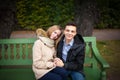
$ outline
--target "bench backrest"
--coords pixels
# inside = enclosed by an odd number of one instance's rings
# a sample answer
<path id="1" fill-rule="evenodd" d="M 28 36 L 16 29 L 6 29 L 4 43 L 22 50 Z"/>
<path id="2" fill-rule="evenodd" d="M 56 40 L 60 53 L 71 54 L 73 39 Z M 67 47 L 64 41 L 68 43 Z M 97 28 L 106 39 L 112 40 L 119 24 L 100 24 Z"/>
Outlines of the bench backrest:
<path id="1" fill-rule="evenodd" d="M 96 68 L 98 67 L 97 61 L 93 52 L 93 48 L 96 48 L 96 37 L 84 37 L 84 40 L 86 44 L 85 51 L 85 61 L 84 65 L 85 67 Z"/>
<path id="2" fill-rule="evenodd" d="M 31 65 L 32 61 L 32 48 L 33 44 L 36 39 L 4 39 L 0 40 L 0 65 Z"/>
<path id="3" fill-rule="evenodd" d="M 31 65 L 32 63 L 32 49 L 33 43 L 34 43 L 36 39 L 34 38 L 30 38 L 28 39 L 1 39 L 0 42 L 0 64 L 1 66 L 10 65 Z M 84 37 L 84 38 L 86 45 L 86 54 L 85 52 L 86 56 L 85 61 L 85 66 L 91 67 L 92 66 L 93 68 L 93 64 L 96 65 L 95 62 L 96 64 L 96 62 L 92 53 L 92 46 L 96 46 L 96 38 L 94 37 Z"/>

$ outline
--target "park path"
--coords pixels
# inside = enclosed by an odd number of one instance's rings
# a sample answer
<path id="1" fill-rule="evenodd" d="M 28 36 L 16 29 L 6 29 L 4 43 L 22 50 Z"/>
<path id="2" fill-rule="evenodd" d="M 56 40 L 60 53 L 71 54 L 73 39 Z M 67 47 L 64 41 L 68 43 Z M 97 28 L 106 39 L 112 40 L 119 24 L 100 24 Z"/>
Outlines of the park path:
<path id="1" fill-rule="evenodd" d="M 93 33 L 93 37 L 94 35 L 97 39 L 98 40 L 120 40 L 120 29 L 105 29 L 103 30 L 94 30 Z"/>
<path id="2" fill-rule="evenodd" d="M 97 40 L 120 40 L 120 29 L 108 29 L 96 30 L 96 28 L 93 32 L 93 35 L 91 36 L 95 36 Z M 35 32 L 33 31 L 13 31 L 10 37 L 11 38 L 35 38 L 36 36 Z"/>

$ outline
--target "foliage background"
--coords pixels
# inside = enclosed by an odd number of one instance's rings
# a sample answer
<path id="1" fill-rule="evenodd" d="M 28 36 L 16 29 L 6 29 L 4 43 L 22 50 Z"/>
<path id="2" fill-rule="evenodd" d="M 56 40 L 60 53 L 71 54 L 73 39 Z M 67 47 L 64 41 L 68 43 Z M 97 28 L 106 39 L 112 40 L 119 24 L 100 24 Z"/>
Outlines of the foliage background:
<path id="1" fill-rule="evenodd" d="M 25 29 L 31 29 L 33 30 L 37 28 L 41 27 L 45 29 L 50 26 L 54 24 L 60 24 L 58 25 L 62 24 L 62 26 L 67 22 L 72 20 L 73 18 L 73 13 L 74 15 L 73 11 L 74 9 L 73 4 L 73 0 L 56 0 L 58 1 L 54 0 L 21 0 L 17 2 L 17 14 L 18 22 L 19 26 L 20 26 Z"/>
<path id="2" fill-rule="evenodd" d="M 17 28 L 20 28 L 28 30 L 34 30 L 41 27 L 45 29 L 46 29 L 50 26 L 54 24 L 58 24 L 59 25 L 64 26 L 66 22 L 73 21 L 74 19 L 74 12 L 75 14 L 74 7 L 74 0 L 42 0 L 18 0 L 16 4 L 17 8 L 17 19 L 18 24 Z M 97 0 L 100 15 L 99 16 L 99 22 L 94 28 L 104 29 L 105 28 L 120 28 L 120 1 L 118 0 Z"/>
<path id="3" fill-rule="evenodd" d="M 100 21 L 98 25 L 95 27 L 98 28 L 102 29 L 107 28 L 120 28 L 120 14 L 119 16 L 120 12 L 120 0 L 97 0 L 97 1 L 99 7 L 100 17 Z"/>

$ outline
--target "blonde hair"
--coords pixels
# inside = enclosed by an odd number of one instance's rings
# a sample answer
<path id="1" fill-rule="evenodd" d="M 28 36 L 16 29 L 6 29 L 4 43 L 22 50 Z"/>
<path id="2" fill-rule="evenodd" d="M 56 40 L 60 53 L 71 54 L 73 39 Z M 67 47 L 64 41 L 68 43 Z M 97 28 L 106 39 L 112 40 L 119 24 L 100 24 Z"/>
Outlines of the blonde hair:
<path id="1" fill-rule="evenodd" d="M 62 33 L 62 28 L 58 25 L 54 25 L 50 27 L 49 27 L 47 31 L 47 36 L 50 37 L 53 31 L 54 32 L 56 30 L 60 30 L 61 32 L 61 33 L 57 39 L 55 41 L 55 49 L 57 45 L 61 37 L 60 37 Z"/>
<path id="2" fill-rule="evenodd" d="M 46 31 L 41 28 L 39 28 L 36 30 L 36 35 L 38 39 L 39 36 L 43 36 L 47 37 L 47 35 Z"/>
<path id="3" fill-rule="evenodd" d="M 47 36 L 50 37 L 53 31 L 54 32 L 56 30 L 62 30 L 60 26 L 58 25 L 54 25 L 50 27 L 49 27 L 47 31 Z"/>
<path id="4" fill-rule="evenodd" d="M 54 32 L 56 30 L 60 30 L 61 32 L 61 33 L 58 38 L 58 39 L 55 40 L 55 47 L 59 41 L 61 37 L 60 37 L 62 33 L 62 28 L 58 25 L 54 25 L 50 27 L 46 30 L 48 31 L 43 30 L 42 28 L 38 28 L 36 31 L 37 38 L 39 38 L 39 36 L 49 37 L 49 39 L 53 31 Z"/>

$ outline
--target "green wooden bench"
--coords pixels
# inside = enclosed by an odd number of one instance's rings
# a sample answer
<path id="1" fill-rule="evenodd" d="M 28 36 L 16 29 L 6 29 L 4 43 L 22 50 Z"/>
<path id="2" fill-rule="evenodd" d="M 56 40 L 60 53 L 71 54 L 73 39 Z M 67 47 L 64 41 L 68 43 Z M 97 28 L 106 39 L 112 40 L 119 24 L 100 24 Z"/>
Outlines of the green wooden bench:
<path id="1" fill-rule="evenodd" d="M 32 48 L 33 44 L 36 39 L 31 38 L 29 39 L 0 39 L 0 80 L 35 80 L 34 73 L 33 74 L 31 63 L 32 65 Z M 84 37 L 84 38 L 86 45 L 86 54 L 84 67 L 84 71 L 86 76 L 86 80 L 106 80 L 106 69 L 109 68 L 109 64 L 103 59 L 98 50 L 96 46 L 96 38 L 94 37 Z"/>

